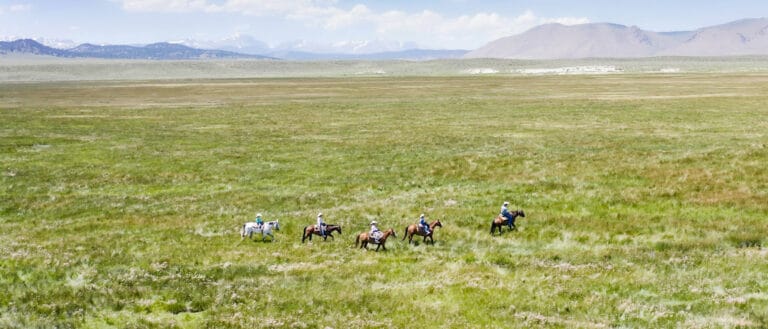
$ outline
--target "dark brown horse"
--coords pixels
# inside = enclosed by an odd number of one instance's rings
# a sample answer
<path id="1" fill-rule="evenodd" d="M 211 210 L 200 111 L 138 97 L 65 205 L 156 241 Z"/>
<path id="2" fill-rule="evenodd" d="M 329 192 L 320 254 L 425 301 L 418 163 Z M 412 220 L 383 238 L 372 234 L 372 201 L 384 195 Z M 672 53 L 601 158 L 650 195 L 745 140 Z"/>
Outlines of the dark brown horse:
<path id="1" fill-rule="evenodd" d="M 510 211 L 511 216 L 512 214 L 512 219 L 510 220 L 506 218 L 501 215 L 499 215 L 493 220 L 491 228 L 491 233 L 493 236 L 495 228 L 497 228 L 500 235 L 502 232 L 502 226 L 506 225 L 509 226 L 510 231 L 516 230 L 515 221 L 516 217 L 525 217 L 525 214 L 523 210 L 516 210 L 514 211 Z"/>
<path id="2" fill-rule="evenodd" d="M 382 236 L 380 237 L 378 241 L 371 237 L 369 232 L 363 232 L 358 235 L 355 242 L 355 248 L 360 242 L 360 248 L 364 248 L 367 250 L 367 246 L 369 243 L 373 244 L 377 244 L 376 252 L 380 247 L 386 250 L 385 243 L 387 239 L 390 235 L 396 237 L 395 230 L 391 228 L 383 232 Z"/>
<path id="3" fill-rule="evenodd" d="M 414 235 L 424 236 L 423 241 L 425 244 L 428 237 L 433 245 L 434 244 L 433 235 L 434 231 L 436 227 L 442 227 L 441 221 L 437 220 L 430 223 L 429 224 L 430 231 L 429 234 L 425 233 L 423 228 L 422 228 L 417 224 L 412 224 L 405 228 L 405 234 L 402 240 L 403 242 L 407 236 L 409 244 L 411 243 Z"/>
<path id="4" fill-rule="evenodd" d="M 321 230 L 316 229 L 316 225 L 309 225 L 304 228 L 302 232 L 302 244 L 307 237 L 311 241 L 312 239 L 312 234 L 322 236 Z M 335 241 L 334 235 L 333 237 L 332 232 L 336 231 L 340 234 L 342 233 L 340 225 L 328 224 L 325 227 L 325 234 L 324 241 L 327 240 L 327 237 L 331 237 Z"/>

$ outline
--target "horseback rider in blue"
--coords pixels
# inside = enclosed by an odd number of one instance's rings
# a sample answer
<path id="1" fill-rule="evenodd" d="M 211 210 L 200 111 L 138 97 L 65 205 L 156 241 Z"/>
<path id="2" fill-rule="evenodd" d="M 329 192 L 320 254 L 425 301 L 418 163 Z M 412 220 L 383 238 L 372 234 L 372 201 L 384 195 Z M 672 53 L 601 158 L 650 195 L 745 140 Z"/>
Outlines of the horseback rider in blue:
<path id="1" fill-rule="evenodd" d="M 515 217 L 509 212 L 508 208 L 509 202 L 505 201 L 502 206 L 500 211 L 500 215 L 506 219 L 507 219 L 510 230 L 513 228 L 514 224 Z"/>
<path id="2" fill-rule="evenodd" d="M 262 230 L 263 228 L 263 224 L 262 215 L 261 213 L 257 213 L 256 215 L 255 222 L 257 225 L 259 230 Z"/>
<path id="3" fill-rule="evenodd" d="M 317 217 L 317 229 L 320 231 L 323 238 L 326 238 L 325 228 L 326 224 L 324 222 L 322 213 L 319 213 Z"/>
<path id="4" fill-rule="evenodd" d="M 430 228 L 428 223 L 426 222 L 424 214 L 421 214 L 419 220 L 419 225 L 423 230 L 426 236 L 430 234 Z"/>

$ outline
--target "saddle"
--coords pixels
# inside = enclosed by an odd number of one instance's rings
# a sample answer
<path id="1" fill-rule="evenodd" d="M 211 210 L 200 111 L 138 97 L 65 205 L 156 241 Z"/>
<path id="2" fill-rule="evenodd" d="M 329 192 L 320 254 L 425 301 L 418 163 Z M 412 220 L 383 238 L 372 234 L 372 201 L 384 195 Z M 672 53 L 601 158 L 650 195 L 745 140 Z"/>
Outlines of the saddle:
<path id="1" fill-rule="evenodd" d="M 379 231 L 378 231 L 370 234 L 370 240 L 377 243 L 383 236 L 383 232 Z"/>

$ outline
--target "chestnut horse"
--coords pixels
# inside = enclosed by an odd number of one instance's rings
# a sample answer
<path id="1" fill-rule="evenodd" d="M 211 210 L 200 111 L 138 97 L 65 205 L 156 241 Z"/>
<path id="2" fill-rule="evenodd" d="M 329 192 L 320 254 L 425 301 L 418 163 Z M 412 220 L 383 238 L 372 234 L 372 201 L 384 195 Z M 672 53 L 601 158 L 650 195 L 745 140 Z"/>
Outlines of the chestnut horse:
<path id="1" fill-rule="evenodd" d="M 423 241 L 425 244 L 428 237 L 433 245 L 434 244 L 433 235 L 434 231 L 436 227 L 442 227 L 441 221 L 437 220 L 429 223 L 430 233 L 428 234 L 424 233 L 424 230 L 417 224 L 412 224 L 405 228 L 405 235 L 402 240 L 403 242 L 408 237 L 409 244 L 411 243 L 414 235 L 424 236 Z"/>
<path id="2" fill-rule="evenodd" d="M 395 230 L 391 228 L 385 231 L 384 230 L 381 237 L 378 242 L 374 238 L 370 237 L 370 232 L 363 232 L 358 235 L 355 242 L 355 248 L 360 242 L 360 248 L 364 248 L 367 250 L 367 246 L 369 243 L 378 245 L 375 251 L 378 251 L 380 247 L 386 250 L 385 243 L 387 239 L 390 235 L 396 237 Z"/>
<path id="3" fill-rule="evenodd" d="M 506 225 L 509 226 L 510 231 L 516 230 L 515 222 L 515 218 L 520 217 L 525 217 L 525 214 L 523 210 L 517 210 L 513 211 L 509 211 L 513 218 L 510 220 L 505 218 L 501 215 L 499 215 L 493 220 L 491 228 L 491 234 L 493 235 L 495 229 L 498 228 L 499 234 L 503 233 L 502 232 L 502 226 Z"/>
<path id="4" fill-rule="evenodd" d="M 304 227 L 302 235 L 302 244 L 307 237 L 311 242 L 312 236 L 314 234 L 322 236 L 321 230 L 316 229 L 316 225 L 311 225 Z M 327 240 L 327 237 L 331 237 L 335 241 L 334 235 L 333 237 L 332 232 L 336 231 L 340 234 L 342 233 L 340 225 L 328 224 L 325 227 L 325 232 L 326 236 L 324 237 L 324 241 Z"/>

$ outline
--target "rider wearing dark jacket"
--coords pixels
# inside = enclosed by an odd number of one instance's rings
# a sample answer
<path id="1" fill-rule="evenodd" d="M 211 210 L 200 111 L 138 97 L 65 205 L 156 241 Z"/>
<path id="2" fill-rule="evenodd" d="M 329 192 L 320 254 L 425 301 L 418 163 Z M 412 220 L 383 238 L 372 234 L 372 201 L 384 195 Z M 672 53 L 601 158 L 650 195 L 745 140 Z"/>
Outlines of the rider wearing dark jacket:
<path id="1" fill-rule="evenodd" d="M 500 211 L 500 215 L 508 220 L 508 224 L 510 228 L 511 229 L 514 225 L 514 221 L 515 219 L 513 215 L 509 212 L 508 208 L 509 202 L 504 201 L 503 206 L 502 206 Z"/>
<path id="2" fill-rule="evenodd" d="M 428 223 L 426 222 L 424 214 L 421 214 L 419 220 L 419 225 L 423 227 L 424 233 L 428 236 L 430 232 L 430 228 Z"/>

